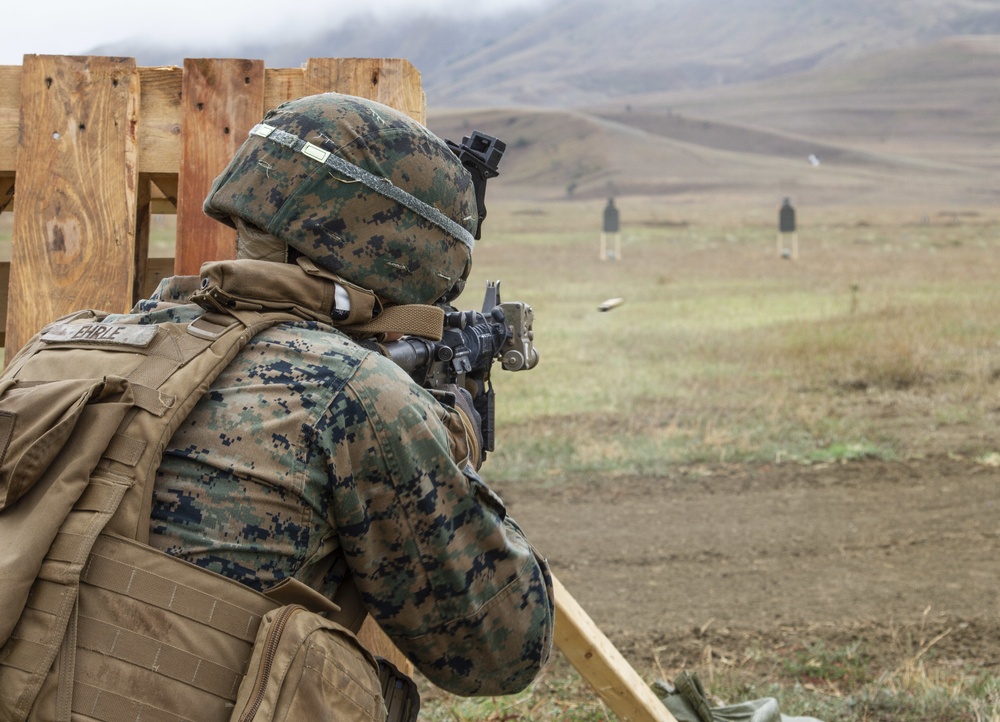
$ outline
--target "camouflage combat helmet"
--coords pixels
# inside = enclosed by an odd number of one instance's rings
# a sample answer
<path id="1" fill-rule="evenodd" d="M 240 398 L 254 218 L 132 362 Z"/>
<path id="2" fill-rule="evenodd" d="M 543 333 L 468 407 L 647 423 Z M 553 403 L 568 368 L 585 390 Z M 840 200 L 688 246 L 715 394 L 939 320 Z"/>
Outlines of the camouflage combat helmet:
<path id="1" fill-rule="evenodd" d="M 268 113 L 215 182 L 203 206 L 207 215 L 232 226 L 236 216 L 278 239 L 349 282 L 374 291 L 391 304 L 431 303 L 460 288 L 469 274 L 477 222 L 476 196 L 470 173 L 448 146 L 416 121 L 384 105 L 354 96 L 329 93 L 289 101 Z"/>

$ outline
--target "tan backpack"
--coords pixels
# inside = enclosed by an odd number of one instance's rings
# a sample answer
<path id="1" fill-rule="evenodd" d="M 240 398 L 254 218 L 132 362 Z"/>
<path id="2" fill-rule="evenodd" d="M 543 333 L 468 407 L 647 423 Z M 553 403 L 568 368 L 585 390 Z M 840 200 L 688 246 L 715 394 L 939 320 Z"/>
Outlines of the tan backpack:
<path id="1" fill-rule="evenodd" d="M 378 665 L 346 626 L 361 620 L 297 581 L 290 579 L 264 596 L 234 581 L 147 547 L 153 479 L 167 441 L 223 368 L 256 333 L 275 324 L 304 317 L 298 306 L 234 302 L 212 282 L 207 292 L 214 310 L 190 324 L 141 325 L 98 322 L 104 315 L 87 311 L 60 320 L 40 332 L 11 362 L 0 378 L 0 716 L 5 720 L 72 720 L 81 716 L 111 722 L 205 720 L 387 720 L 383 693 L 402 684 L 389 670 L 379 678 Z M 400 719 L 415 719 L 418 705 L 409 689 L 397 698 Z M 292 288 L 302 280 L 299 268 L 267 266 L 270 282 L 283 272 Z M 218 263 L 231 277 L 239 266 Z"/>

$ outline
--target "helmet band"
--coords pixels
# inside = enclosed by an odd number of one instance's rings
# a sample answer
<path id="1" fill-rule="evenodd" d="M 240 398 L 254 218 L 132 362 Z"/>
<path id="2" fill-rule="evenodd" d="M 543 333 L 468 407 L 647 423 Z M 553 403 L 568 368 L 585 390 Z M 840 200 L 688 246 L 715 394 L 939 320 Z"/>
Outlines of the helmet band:
<path id="1" fill-rule="evenodd" d="M 472 233 L 437 209 L 393 184 L 391 180 L 373 174 L 332 153 L 287 132 L 264 123 L 259 123 L 251 129 L 250 135 L 255 135 L 280 144 L 304 155 L 314 161 L 332 168 L 339 173 L 363 184 L 374 191 L 401 204 L 419 216 L 432 223 L 473 250 L 476 241 Z"/>

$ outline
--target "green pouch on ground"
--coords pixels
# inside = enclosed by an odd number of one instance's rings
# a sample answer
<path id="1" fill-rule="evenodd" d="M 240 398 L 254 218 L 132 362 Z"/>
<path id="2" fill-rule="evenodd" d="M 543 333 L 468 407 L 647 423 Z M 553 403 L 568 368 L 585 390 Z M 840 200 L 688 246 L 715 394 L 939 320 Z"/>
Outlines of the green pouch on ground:
<path id="1" fill-rule="evenodd" d="M 699 678 L 694 674 L 683 672 L 676 677 L 673 685 L 663 681 L 658 681 L 653 684 L 654 691 L 678 722 L 821 722 L 814 717 L 791 717 L 780 714 L 777 701 L 771 697 L 715 708 L 710 707 Z"/>

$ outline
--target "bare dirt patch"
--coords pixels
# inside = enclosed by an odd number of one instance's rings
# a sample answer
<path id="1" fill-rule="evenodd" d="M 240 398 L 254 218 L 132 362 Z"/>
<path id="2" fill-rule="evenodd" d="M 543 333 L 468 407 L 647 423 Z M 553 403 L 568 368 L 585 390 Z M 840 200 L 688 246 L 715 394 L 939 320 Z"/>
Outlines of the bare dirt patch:
<path id="1" fill-rule="evenodd" d="M 951 454 L 903 462 L 865 461 L 825 464 L 715 465 L 664 469 L 662 476 L 635 478 L 579 478 L 550 489 L 538 481 L 509 484 L 500 489 L 511 512 L 550 562 L 555 573 L 600 626 L 643 674 L 658 674 L 744 655 L 753 647 L 788 652 L 819 642 L 834 646 L 861 640 L 869 656 L 890 659 L 925 647 L 941 664 L 1000 666 L 998 577 L 1000 573 L 1000 468 Z"/>

